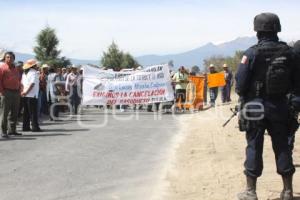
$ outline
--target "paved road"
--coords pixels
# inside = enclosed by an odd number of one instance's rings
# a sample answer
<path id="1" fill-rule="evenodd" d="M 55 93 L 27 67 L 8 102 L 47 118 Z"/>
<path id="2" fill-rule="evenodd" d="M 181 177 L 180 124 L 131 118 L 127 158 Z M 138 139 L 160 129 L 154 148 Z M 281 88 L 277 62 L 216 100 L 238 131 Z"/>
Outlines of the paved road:
<path id="1" fill-rule="evenodd" d="M 145 200 L 150 199 L 152 192 L 156 191 L 155 187 L 161 176 L 162 170 L 167 160 L 167 153 L 173 138 L 177 135 L 176 120 L 172 115 L 158 115 L 150 113 L 141 113 L 137 115 L 133 113 L 119 113 L 115 115 L 111 113 L 106 114 L 94 109 L 84 111 L 79 123 L 76 117 L 59 122 L 45 121 L 41 127 L 46 131 L 37 134 L 29 132 L 20 137 L 15 137 L 9 140 L 0 139 L 0 200 L 119 200 Z"/>

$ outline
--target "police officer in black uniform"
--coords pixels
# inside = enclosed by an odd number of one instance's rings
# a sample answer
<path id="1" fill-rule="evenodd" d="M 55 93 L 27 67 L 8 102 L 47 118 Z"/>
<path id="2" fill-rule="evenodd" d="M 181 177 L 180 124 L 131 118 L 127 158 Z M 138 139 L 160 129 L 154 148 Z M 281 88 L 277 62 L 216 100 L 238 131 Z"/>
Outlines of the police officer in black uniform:
<path id="1" fill-rule="evenodd" d="M 291 90 L 295 91 L 297 96 L 300 87 L 296 85 L 297 69 L 294 52 L 286 43 L 280 42 L 277 33 L 281 31 L 280 21 L 277 15 L 270 13 L 263 13 L 258 15 L 254 19 L 254 29 L 257 33 L 258 43 L 246 50 L 237 71 L 236 78 L 236 90 L 242 103 L 241 107 L 244 120 L 239 124 L 241 130 L 246 131 L 247 148 L 246 149 L 245 172 L 247 183 L 246 190 L 238 195 L 238 200 L 257 200 L 256 189 L 257 178 L 261 176 L 263 168 L 263 147 L 265 130 L 267 130 L 272 140 L 273 150 L 275 154 L 277 171 L 282 177 L 284 187 L 280 197 L 281 200 L 289 200 L 293 199 L 292 179 L 295 169 L 293 162 L 291 150 L 288 143 L 288 115 L 289 110 L 288 106 L 287 95 Z M 264 112 L 251 112 L 251 108 L 258 108 Z"/>
<path id="2" fill-rule="evenodd" d="M 293 151 L 294 147 L 295 137 L 296 132 L 298 129 L 299 128 L 298 117 L 300 110 L 300 97 L 294 94 L 298 92 L 290 91 L 292 92 L 288 95 L 289 101 L 289 110 L 290 108 L 289 117 L 289 127 L 290 129 L 289 134 L 289 138 L 288 140 L 291 151 Z M 296 58 L 297 66 L 300 66 L 300 40 L 298 40 L 294 45 L 294 51 Z M 299 88 L 300 87 L 295 87 L 295 89 Z M 296 72 L 296 74 L 299 74 L 299 72 Z M 298 84 L 300 84 L 299 81 Z"/>
<path id="3" fill-rule="evenodd" d="M 295 42 L 294 46 L 294 50 L 296 54 L 298 54 L 299 57 L 300 55 L 300 40 L 299 40 Z"/>

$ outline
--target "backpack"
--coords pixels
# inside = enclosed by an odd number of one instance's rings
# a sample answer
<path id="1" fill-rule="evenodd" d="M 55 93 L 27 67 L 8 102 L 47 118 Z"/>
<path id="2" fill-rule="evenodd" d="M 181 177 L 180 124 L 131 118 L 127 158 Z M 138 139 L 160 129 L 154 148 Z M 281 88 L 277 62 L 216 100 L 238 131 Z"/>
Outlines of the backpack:
<path id="1" fill-rule="evenodd" d="M 266 45 L 256 45 L 253 47 L 255 51 L 255 56 L 252 73 L 250 92 L 249 96 L 254 98 L 261 97 L 259 98 L 272 97 L 282 97 L 286 95 L 289 91 L 291 86 L 291 79 L 290 51 L 290 47 L 284 43 L 280 42 L 281 43 L 273 43 Z"/>
<path id="2" fill-rule="evenodd" d="M 289 57 L 285 54 L 291 49 L 289 47 L 285 47 L 273 56 L 269 62 L 269 63 L 266 74 L 265 85 L 266 95 L 269 96 L 279 96 L 286 95 L 289 91 L 291 84 L 290 76 L 291 72 L 288 62 Z"/>

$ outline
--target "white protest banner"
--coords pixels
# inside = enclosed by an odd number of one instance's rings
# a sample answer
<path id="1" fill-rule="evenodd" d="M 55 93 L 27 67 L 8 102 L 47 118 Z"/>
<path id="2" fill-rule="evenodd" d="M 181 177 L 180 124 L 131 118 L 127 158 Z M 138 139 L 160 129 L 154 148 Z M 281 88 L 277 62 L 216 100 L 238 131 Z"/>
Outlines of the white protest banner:
<path id="1" fill-rule="evenodd" d="M 139 71 L 117 72 L 106 70 L 101 70 L 97 68 L 89 66 L 84 66 L 83 73 L 83 105 L 115 105 L 146 104 L 158 102 L 174 101 L 174 92 L 172 87 L 168 65 L 157 65 L 155 66 L 151 66 Z"/>

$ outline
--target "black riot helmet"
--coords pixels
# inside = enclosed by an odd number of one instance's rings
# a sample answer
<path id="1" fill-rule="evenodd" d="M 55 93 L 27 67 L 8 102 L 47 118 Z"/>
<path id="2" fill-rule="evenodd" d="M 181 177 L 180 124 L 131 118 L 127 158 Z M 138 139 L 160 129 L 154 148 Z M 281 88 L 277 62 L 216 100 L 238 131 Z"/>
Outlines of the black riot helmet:
<path id="1" fill-rule="evenodd" d="M 256 16 L 255 15 L 254 22 L 254 31 L 259 32 L 276 32 L 276 33 L 281 31 L 281 26 L 279 18 L 276 14 L 270 13 L 262 13 Z"/>

